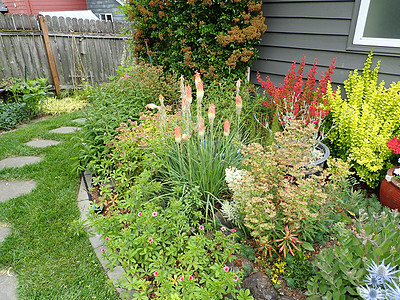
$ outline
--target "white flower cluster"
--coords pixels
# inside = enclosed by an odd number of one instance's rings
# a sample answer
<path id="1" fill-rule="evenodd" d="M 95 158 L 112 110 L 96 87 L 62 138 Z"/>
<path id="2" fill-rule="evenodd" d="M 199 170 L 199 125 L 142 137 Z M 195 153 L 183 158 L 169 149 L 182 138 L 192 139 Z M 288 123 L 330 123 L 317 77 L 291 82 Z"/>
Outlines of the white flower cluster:
<path id="1" fill-rule="evenodd" d="M 236 221 L 238 221 L 239 217 L 237 205 L 235 202 L 224 201 L 221 206 L 221 211 L 223 215 L 227 220 L 236 224 Z"/>
<path id="2" fill-rule="evenodd" d="M 230 167 L 225 169 L 225 175 L 226 175 L 225 179 L 231 191 L 235 193 L 236 192 L 240 189 L 240 184 L 242 179 L 246 176 L 247 172 L 246 170 L 240 170 L 234 167 Z"/>

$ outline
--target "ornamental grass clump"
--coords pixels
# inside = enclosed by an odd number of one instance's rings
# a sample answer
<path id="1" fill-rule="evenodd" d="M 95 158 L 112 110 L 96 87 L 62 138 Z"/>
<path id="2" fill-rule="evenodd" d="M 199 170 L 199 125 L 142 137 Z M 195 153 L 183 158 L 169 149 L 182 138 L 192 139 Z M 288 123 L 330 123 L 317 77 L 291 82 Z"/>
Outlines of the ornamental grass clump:
<path id="1" fill-rule="evenodd" d="M 310 147 L 313 133 L 312 124 L 307 127 L 295 122 L 282 132 L 276 134 L 277 143 L 266 147 L 256 143 L 244 146 L 242 151 L 244 171 L 240 171 L 233 169 L 227 170 L 227 174 L 235 174 L 233 180 L 227 178 L 228 185 L 233 193 L 233 200 L 224 206 L 230 206 L 229 218 L 239 226 L 246 227 L 263 249 L 271 254 L 275 252 L 284 256 L 291 252 L 293 256 L 295 251 L 308 250 L 312 249 L 310 242 L 313 242 L 317 233 L 326 229 L 325 224 L 339 209 L 337 194 L 340 190 L 339 185 L 349 173 L 347 164 L 339 160 L 331 160 L 329 170 L 322 170 L 310 163 Z M 226 208 L 223 213 L 228 216 Z M 309 173 L 312 171 L 319 171 L 316 173 Z"/>

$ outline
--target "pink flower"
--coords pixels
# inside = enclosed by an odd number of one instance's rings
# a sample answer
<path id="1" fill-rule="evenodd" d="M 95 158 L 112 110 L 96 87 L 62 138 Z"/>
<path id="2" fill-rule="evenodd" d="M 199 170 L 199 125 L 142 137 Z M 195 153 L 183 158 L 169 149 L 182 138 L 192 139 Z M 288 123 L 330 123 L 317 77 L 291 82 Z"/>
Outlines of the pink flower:
<path id="1" fill-rule="evenodd" d="M 213 122 L 215 118 L 215 105 L 211 103 L 209 106 L 208 115 L 209 120 L 210 124 L 213 124 Z"/>
<path id="2" fill-rule="evenodd" d="M 191 103 L 192 101 L 192 88 L 190 86 L 186 86 L 186 96 L 187 102 Z"/>
<path id="3" fill-rule="evenodd" d="M 232 234 L 233 233 L 236 233 L 237 231 L 237 230 L 233 228 L 234 229 L 231 229 Z"/>
<path id="4" fill-rule="evenodd" d="M 105 252 L 105 249 L 103 248 L 102 247 L 101 252 Z"/>
<path id="5" fill-rule="evenodd" d="M 193 276 L 190 276 L 189 279 L 192 280 L 193 280 Z"/>
<path id="6" fill-rule="evenodd" d="M 146 242 L 151 243 L 153 242 L 153 238 L 151 238 Z"/>
<path id="7" fill-rule="evenodd" d="M 107 238 L 104 240 L 108 241 L 109 239 L 109 237 L 105 237 Z"/>
<path id="8" fill-rule="evenodd" d="M 154 277 L 158 275 L 158 272 L 156 271 L 153 273 Z"/>
<path id="9" fill-rule="evenodd" d="M 229 267 L 227 266 L 225 266 L 224 269 L 225 272 L 228 272 L 229 271 Z"/>
<path id="10" fill-rule="evenodd" d="M 156 156 L 156 153 L 152 152 L 152 155 L 155 156 Z"/>
<path id="11" fill-rule="evenodd" d="M 147 109 L 153 109 L 160 108 L 158 106 L 152 103 L 148 104 L 144 107 Z"/>
<path id="12" fill-rule="evenodd" d="M 242 99 L 240 95 L 238 93 L 236 96 L 236 111 L 238 115 L 240 115 L 242 107 Z"/>
<path id="13" fill-rule="evenodd" d="M 138 216 L 141 217 L 142 216 L 142 212 L 138 212 Z"/>
<path id="14" fill-rule="evenodd" d="M 229 136 L 230 130 L 230 126 L 229 121 L 227 118 L 224 123 L 223 129 L 224 133 L 224 136 L 227 137 Z"/>
<path id="15" fill-rule="evenodd" d="M 233 279 L 233 281 L 238 281 L 238 276 L 234 276 Z"/>
<path id="16" fill-rule="evenodd" d="M 199 228 L 199 230 L 204 230 L 204 226 L 202 225 L 200 225 Z"/>
<path id="17" fill-rule="evenodd" d="M 180 127 L 178 126 L 176 126 L 175 129 L 175 140 L 178 144 L 181 143 L 182 138 L 181 135 Z"/>
<path id="18" fill-rule="evenodd" d="M 184 276 L 182 276 L 178 279 L 182 282 L 184 280 Z"/>
<path id="19" fill-rule="evenodd" d="M 199 125 L 198 123 L 199 127 L 199 135 L 200 137 L 204 137 L 205 133 L 205 128 L 204 119 L 200 117 L 198 121 Z"/>
<path id="20" fill-rule="evenodd" d="M 154 217 L 155 217 L 159 214 L 157 212 L 153 212 L 152 215 Z"/>
<path id="21" fill-rule="evenodd" d="M 223 232 L 226 231 L 226 227 L 222 227 L 219 229 Z"/>

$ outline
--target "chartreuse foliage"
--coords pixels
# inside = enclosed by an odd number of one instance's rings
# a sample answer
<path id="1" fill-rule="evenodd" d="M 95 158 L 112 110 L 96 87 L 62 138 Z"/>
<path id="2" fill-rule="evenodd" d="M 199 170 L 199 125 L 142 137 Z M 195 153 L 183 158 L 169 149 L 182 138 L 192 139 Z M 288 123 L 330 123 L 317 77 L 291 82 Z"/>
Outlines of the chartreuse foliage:
<path id="1" fill-rule="evenodd" d="M 359 292 L 356 288 L 364 284 L 364 278 L 367 273 L 367 270 L 372 261 L 377 262 L 383 259 L 388 263 L 390 262 L 392 266 L 400 264 L 400 237 L 399 224 L 400 220 L 398 210 L 388 212 L 386 211 L 379 214 L 373 212 L 371 217 L 366 212 L 360 211 L 359 217 L 354 224 L 354 231 L 345 228 L 339 238 L 339 246 L 326 249 L 319 253 L 313 264 L 316 269 L 315 276 L 310 279 L 308 283 L 308 291 L 309 299 L 358 299 Z"/>
<path id="2" fill-rule="evenodd" d="M 388 89 L 383 81 L 378 85 L 379 61 L 374 70 L 370 70 L 373 56 L 370 52 L 361 75 L 356 69 L 343 84 L 348 98 L 342 99 L 339 87 L 335 94 L 329 85 L 327 93 L 333 119 L 339 124 L 334 128 L 329 136 L 331 152 L 344 159 L 350 157 L 359 177 L 371 187 L 376 187 L 381 180 L 386 169 L 392 166 L 390 161 L 393 155 L 386 145 L 387 141 L 394 137 L 400 128 L 400 82 L 392 83 Z"/>
<path id="3" fill-rule="evenodd" d="M 130 0 L 125 7 L 125 13 L 133 22 L 134 30 L 135 56 L 145 61 L 149 60 L 146 45 L 146 41 L 151 54 L 153 63 L 162 66 L 186 77 L 190 78 L 195 70 L 199 71 L 204 77 L 207 82 L 211 79 L 224 78 L 232 74 L 242 78 L 252 60 L 258 57 L 258 52 L 254 47 L 259 41 L 266 28 L 261 9 L 262 1 L 254 0 L 219 0 L 215 1 L 207 0 L 173 0 L 169 1 L 153 0 Z"/>

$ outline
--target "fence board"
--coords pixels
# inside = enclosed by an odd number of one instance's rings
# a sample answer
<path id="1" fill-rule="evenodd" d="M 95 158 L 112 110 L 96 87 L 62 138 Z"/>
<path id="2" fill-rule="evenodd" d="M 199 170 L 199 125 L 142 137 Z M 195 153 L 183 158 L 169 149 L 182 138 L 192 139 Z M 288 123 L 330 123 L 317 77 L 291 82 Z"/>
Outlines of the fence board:
<path id="1" fill-rule="evenodd" d="M 51 46 L 55 59 L 56 66 L 60 79 L 60 85 L 64 87 L 70 87 L 82 82 L 82 77 L 86 77 L 92 85 L 108 81 L 108 77 L 116 74 L 117 69 L 120 64 L 126 37 L 120 37 L 120 30 L 128 24 L 127 22 L 110 22 L 66 18 L 45 16 Z M 0 14 L 0 80 L 7 77 L 14 77 L 25 78 L 25 70 L 29 79 L 40 77 L 48 77 L 51 84 L 52 82 L 48 59 L 45 49 L 41 30 L 37 18 L 33 15 L 20 15 Z"/>

